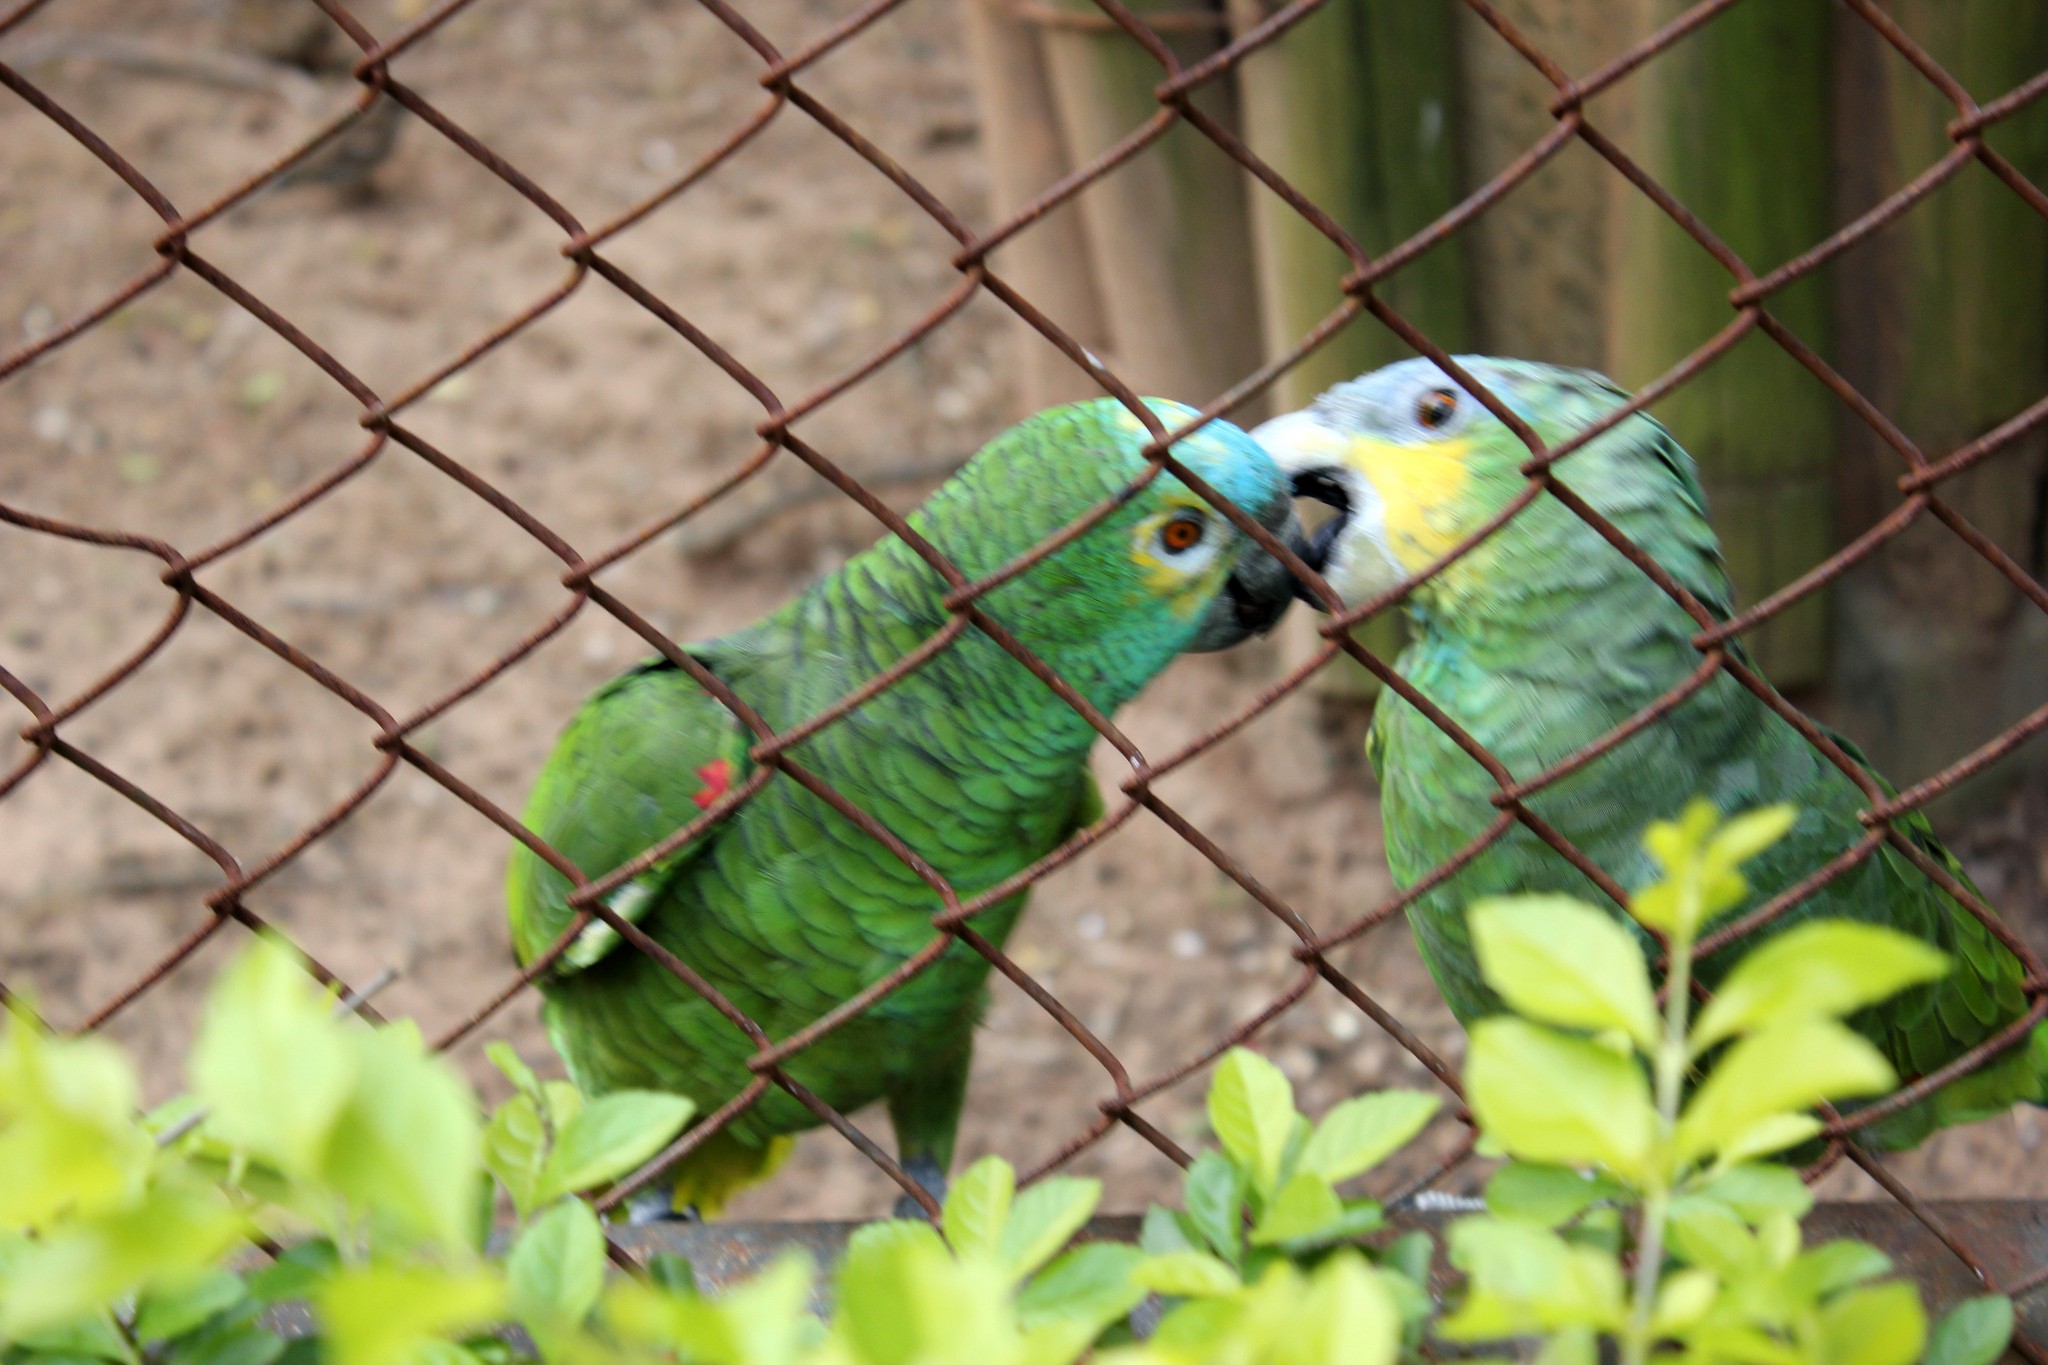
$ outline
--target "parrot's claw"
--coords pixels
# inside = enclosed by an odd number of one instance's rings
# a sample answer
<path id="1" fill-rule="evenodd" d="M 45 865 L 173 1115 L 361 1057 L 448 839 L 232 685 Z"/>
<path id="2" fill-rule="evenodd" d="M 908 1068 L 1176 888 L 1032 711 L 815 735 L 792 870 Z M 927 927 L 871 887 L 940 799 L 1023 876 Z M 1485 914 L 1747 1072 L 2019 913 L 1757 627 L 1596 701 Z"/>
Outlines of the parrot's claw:
<path id="1" fill-rule="evenodd" d="M 679 1210 L 674 1207 L 672 1190 L 664 1183 L 635 1195 L 627 1201 L 627 1225 L 636 1226 L 666 1222 L 702 1222 L 702 1217 L 693 1205 Z"/>
<path id="2" fill-rule="evenodd" d="M 945 1171 L 936 1161 L 928 1157 L 913 1157 L 903 1162 L 903 1171 L 942 1204 L 946 1196 L 948 1183 Z M 925 1219 L 927 1215 L 923 1205 L 912 1195 L 905 1193 L 896 1202 L 893 1215 L 899 1219 Z"/>

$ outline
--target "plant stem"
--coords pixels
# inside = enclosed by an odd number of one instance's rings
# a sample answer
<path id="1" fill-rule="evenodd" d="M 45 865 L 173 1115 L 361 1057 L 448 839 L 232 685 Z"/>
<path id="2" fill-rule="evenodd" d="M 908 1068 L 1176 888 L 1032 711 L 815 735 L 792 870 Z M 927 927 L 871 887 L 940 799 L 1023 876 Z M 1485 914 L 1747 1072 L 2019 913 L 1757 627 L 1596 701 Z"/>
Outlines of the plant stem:
<path id="1" fill-rule="evenodd" d="M 1653 1061 L 1654 1098 L 1658 1117 L 1657 1155 L 1646 1178 L 1630 1316 L 1622 1352 L 1623 1365 L 1645 1365 L 1652 1342 L 1651 1325 L 1659 1281 L 1674 1170 L 1669 1165 L 1686 1066 L 1692 960 L 1694 915 L 1682 913 L 1670 946 L 1671 970 L 1666 982 L 1663 1034 Z"/>

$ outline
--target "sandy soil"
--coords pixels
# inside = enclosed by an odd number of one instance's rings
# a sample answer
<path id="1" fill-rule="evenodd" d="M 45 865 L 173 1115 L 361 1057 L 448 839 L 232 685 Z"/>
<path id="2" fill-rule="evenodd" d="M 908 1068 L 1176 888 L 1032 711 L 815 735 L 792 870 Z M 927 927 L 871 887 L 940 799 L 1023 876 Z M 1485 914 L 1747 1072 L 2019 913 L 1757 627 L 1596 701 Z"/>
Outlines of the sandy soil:
<path id="1" fill-rule="evenodd" d="M 188 552 L 215 542 L 353 457 L 364 443 L 352 400 L 301 356 L 201 280 L 181 274 L 0 388 L 0 498 L 43 514 L 158 537 Z M 939 300 L 954 281 L 946 238 L 875 171 L 793 111 L 738 159 L 616 241 L 612 255 L 788 395 L 840 376 Z M 408 386 L 566 278 L 557 228 L 428 128 L 410 125 L 361 197 L 316 185 L 270 193 L 203 230 L 196 248 L 387 394 Z M 555 563 L 531 538 L 452 480 L 395 446 L 330 498 L 203 570 L 207 586 L 399 714 L 421 707 L 541 625 L 566 602 Z M 594 278 L 549 316 L 430 397 L 411 424 L 589 553 L 622 540 L 748 457 L 758 406 L 656 320 Z M 479 5 L 400 61 L 397 74 L 592 223 L 616 215 L 742 122 L 761 102 L 752 57 L 702 9 L 679 0 Z M 1134 1078 L 1170 1069 L 1269 1003 L 1294 975 L 1290 933 L 1162 824 L 1147 816 L 1048 881 L 1012 945 L 1017 959 L 1115 1049 Z M 368 721 L 219 620 L 197 610 L 141 673 L 64 728 L 67 737 L 195 822 L 248 865 L 281 847 L 376 770 Z M 402 972 L 377 1005 L 438 1031 L 467 1016 L 511 975 L 499 890 L 507 839 L 429 780 L 406 768 L 248 901 L 351 982 Z M 0 977 L 62 1023 L 85 1017 L 204 920 L 215 869 L 168 829 L 69 764 L 48 763 L 0 805 Z M 1388 891 L 1355 711 L 1299 696 L 1164 785 L 1165 797 L 1320 927 L 1344 923 Z M 0 102 L 0 318 L 8 348 L 88 306 L 152 262 L 153 215 L 78 145 L 11 97 Z M 763 512 L 818 481 L 789 467 L 695 530 L 659 538 L 605 580 L 677 638 L 703 637 L 753 618 L 875 536 L 872 519 L 834 498 Z M 293 144 L 346 89 L 308 105 L 178 71 L 76 56 L 39 62 L 30 74 L 140 165 L 181 208 L 207 201 Z M 0 528 L 0 661 L 49 699 L 74 695 L 146 639 L 174 604 L 149 557 Z M 983 300 L 802 426 L 809 440 L 858 472 L 930 467 L 967 452 L 1011 418 L 1010 344 L 1000 307 Z M 908 5 L 805 80 L 974 223 L 987 220 L 976 113 L 950 5 Z M 428 752 L 492 799 L 514 809 L 557 729 L 582 695 L 643 652 L 634 636 L 592 609 L 537 654 L 424 731 Z M 962 1158 L 997 1150 L 1028 1166 L 1082 1131 L 1112 1088 L 1099 1066 L 1023 993 L 999 982 L 971 1093 Z M 1430 1084 L 1419 1064 L 1321 983 L 1261 1036 L 1314 1109 L 1367 1085 Z M 1272 646 L 1178 664 L 1123 719 L 1147 751 L 1166 752 L 1233 712 L 1278 672 Z M 2032 1159 L 2042 1126 L 2030 1113 L 1949 1137 L 1907 1163 L 1922 1189 L 1947 1193 L 2048 1193 Z M 0 48 L 115 28 L 166 50 L 236 50 L 229 17 L 199 0 L 135 8 L 110 0 L 66 0 Z M 807 1139 L 789 1175 L 738 1210 L 755 1215 L 871 1215 L 891 1193 L 848 1144 L 826 1133 Z M 231 929 L 108 1025 L 147 1060 L 155 1093 L 171 1092 L 194 1004 L 241 931 Z M 1351 947 L 1346 970 L 1454 1062 L 1462 1041 L 1397 925 Z M 1108 1181 L 1111 1208 L 1137 1208 L 1171 1184 L 1171 1163 L 1121 1129 L 1071 1165 Z M 507 1008 L 456 1054 L 482 1080 L 481 1038 L 508 1037 L 536 1062 L 548 1057 L 530 994 Z M 790 47 L 846 11 L 820 0 L 757 0 L 747 13 Z M 1145 1105 L 1147 1117 L 1184 1143 L 1201 1135 L 1198 1077 Z M 2029 841 L 2002 827 L 1982 834 L 1990 875 L 2033 875 Z M 365 0 L 359 12 L 384 29 L 417 12 L 413 0 Z M 1456 1135 L 1442 1130 L 1398 1165 L 1415 1172 Z M 884 489 L 906 507 L 930 481 Z"/>

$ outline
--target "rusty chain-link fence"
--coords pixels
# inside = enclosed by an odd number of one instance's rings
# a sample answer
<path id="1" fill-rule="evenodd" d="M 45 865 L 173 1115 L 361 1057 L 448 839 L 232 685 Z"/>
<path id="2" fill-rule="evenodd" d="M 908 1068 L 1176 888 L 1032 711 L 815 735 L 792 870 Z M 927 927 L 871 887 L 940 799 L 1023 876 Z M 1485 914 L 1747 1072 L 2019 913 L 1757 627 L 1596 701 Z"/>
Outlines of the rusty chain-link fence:
<path id="1" fill-rule="evenodd" d="M 217 935 L 267 926 L 248 896 L 332 833 L 406 765 L 475 810 L 477 840 L 520 840 L 576 882 L 580 917 L 549 955 L 476 1002 L 435 1042 L 445 1049 L 477 1033 L 597 916 L 713 1003 L 754 1045 L 752 1085 L 685 1135 L 663 1161 L 702 1142 L 779 1086 L 907 1190 L 921 1194 L 880 1146 L 787 1075 L 787 1060 L 904 985 L 957 940 L 979 953 L 1085 1049 L 1101 1070 L 1100 1114 L 1024 1177 L 1057 1169 L 1122 1125 L 1180 1163 L 1187 1155 L 1146 1113 L 1147 1100 L 1186 1083 L 1230 1045 L 1250 1041 L 1325 982 L 1456 1094 L 1458 1077 L 1400 1017 L 1334 962 L 1335 951 L 1401 917 L 1407 904 L 1521 823 L 1618 900 L 1621 888 L 1527 807 L 1527 798 L 1621 745 L 1724 672 L 1754 693 L 1854 779 L 1868 796 L 1863 837 L 1797 885 L 1713 933 L 1701 949 L 1712 952 L 1748 934 L 1888 845 L 1970 908 L 2025 963 L 2030 1010 L 2001 1034 L 1885 1101 L 1830 1124 L 1831 1156 L 1860 1166 L 1995 1289 L 2022 1296 L 2048 1284 L 2048 1267 L 1996 1267 L 1854 1141 L 1856 1130 L 2014 1046 L 2048 1013 L 2048 975 L 2036 953 L 1895 824 L 2048 728 L 2046 707 L 1894 797 L 1887 797 L 1821 731 L 1727 650 L 1727 643 L 1822 589 L 1917 523 L 1939 522 L 2047 614 L 2048 588 L 1943 499 L 1944 485 L 2048 422 L 2047 397 L 1957 450 L 1924 450 L 1772 313 L 1773 298 L 1966 173 L 1988 173 L 2046 219 L 2048 195 L 1985 142 L 1987 130 L 2048 93 L 2048 71 L 2011 90 L 1972 93 L 1953 78 L 1874 0 L 1844 4 L 1953 107 L 1949 151 L 1865 213 L 1790 261 L 1746 262 L 1646 172 L 1587 114 L 1587 104 L 1736 3 L 1702 2 L 1593 73 L 1568 73 L 1487 0 L 1465 3 L 1555 89 L 1552 128 L 1435 223 L 1375 257 L 1188 97 L 1313 14 L 1324 0 L 1295 0 L 1191 66 L 1119 0 L 1100 0 L 1096 23 L 1120 29 L 1158 61 L 1157 113 L 1006 221 L 978 230 L 806 86 L 806 73 L 909 1 L 874 0 L 792 46 L 761 31 L 728 0 L 699 2 L 758 57 L 761 98 L 707 154 L 609 222 L 590 223 L 404 80 L 404 59 L 472 5 L 443 0 L 392 33 L 374 33 L 342 0 L 311 0 L 357 48 L 358 105 L 212 204 L 178 205 L 150 177 L 147 157 L 115 145 L 0 55 L 0 84 L 103 164 L 162 222 L 151 267 L 0 361 L 0 386 L 178 275 L 196 277 L 303 355 L 358 406 L 365 437 L 355 454 L 212 544 L 194 548 L 0 503 L 0 520 L 34 534 L 158 559 L 165 595 L 161 626 L 116 666 L 69 696 L 43 696 L 0 665 L 0 683 L 27 714 L 22 753 L 0 777 L 0 799 L 52 766 L 67 763 L 138 807 L 218 865 L 205 920 L 145 971 L 68 1026 L 97 1029 L 155 988 Z M 795 427 L 902 356 L 984 294 L 1014 312 L 1149 427 L 1152 467 L 1207 491 L 1172 455 L 1173 440 L 1244 405 L 1341 328 L 1384 327 L 1457 378 L 1528 445 L 1525 489 L 1482 530 L 1397 590 L 1322 619 L 1316 652 L 1196 741 L 1168 754 L 1147 753 L 980 611 L 982 596 L 1087 530 L 1115 506 L 1107 502 L 994 575 L 972 582 L 913 536 L 897 512 Z M 1321 323 L 1286 354 L 1207 401 L 1197 422 L 1166 431 L 1121 380 L 990 266 L 991 253 L 1150 148 L 1179 123 L 1201 133 L 1342 250 L 1352 265 Z M 1375 287 L 1486 213 L 1575 141 L 1596 152 L 1728 273 L 1728 323 L 1598 426 L 1550 447 L 1375 292 Z M 507 185 L 560 232 L 566 279 L 396 392 L 380 392 L 208 253 L 208 227 L 388 102 Z M 1899 458 L 1898 505 L 1845 548 L 1729 621 L 1719 621 L 1552 473 L 1579 446 L 1690 381 L 1754 332 L 1783 348 Z M 783 395 L 615 258 L 615 239 L 662 209 L 687 213 L 691 189 L 781 120 L 808 120 L 854 151 L 954 240 L 957 282 L 938 305 L 825 387 Z M 1545 773 L 1512 773 L 1350 634 L 1543 497 L 1566 504 L 1698 620 L 1699 668 L 1655 705 Z M 424 398 L 584 289 L 615 289 L 759 403 L 758 446 L 709 489 L 615 545 L 576 546 L 484 473 L 423 437 L 411 416 Z M 603 579 L 606 571 L 787 461 L 800 462 L 913 546 L 951 586 L 949 623 L 912 655 L 791 732 L 778 733 Z M 1494 777 L 1498 815 L 1482 836 L 1420 884 L 1320 931 L 1158 792 L 1161 780 L 1252 723 L 1345 653 L 1431 718 Z M 408 712 L 390 706 L 204 582 L 199 571 L 247 550 L 381 461 L 411 459 L 432 467 L 560 561 L 562 599 L 550 620 L 447 692 Z M 587 611 L 608 613 L 724 703 L 753 732 L 757 770 L 682 829 L 612 873 L 590 880 L 416 739 L 424 727 L 471 700 Z M 888 830 L 791 758 L 791 751 L 972 631 L 985 632 L 1076 708 L 1129 765 L 1105 817 L 1002 885 L 963 898 Z M 720 822 L 772 780 L 800 782 L 908 865 L 945 905 L 925 950 L 795 1036 L 772 1038 L 693 970 L 603 904 L 608 891 Z M 1143 817 L 1164 823 L 1281 923 L 1296 941 L 1292 982 L 1223 1037 L 1179 1040 L 1180 1057 L 1157 1075 L 1137 1075 L 1054 991 L 975 931 L 977 912 L 1075 860 Z M 355 788 L 253 864 L 236 859 L 206 828 L 69 738 L 72 721 L 126 684 L 200 615 L 229 625 L 368 719 L 375 766 Z M 1299 569 L 1301 565 L 1239 509 L 1218 505 L 1233 522 Z M 0 39 L 53 3 L 29 0 L 0 17 Z M 1419 1185 L 1469 1158 L 1469 1137 Z"/>

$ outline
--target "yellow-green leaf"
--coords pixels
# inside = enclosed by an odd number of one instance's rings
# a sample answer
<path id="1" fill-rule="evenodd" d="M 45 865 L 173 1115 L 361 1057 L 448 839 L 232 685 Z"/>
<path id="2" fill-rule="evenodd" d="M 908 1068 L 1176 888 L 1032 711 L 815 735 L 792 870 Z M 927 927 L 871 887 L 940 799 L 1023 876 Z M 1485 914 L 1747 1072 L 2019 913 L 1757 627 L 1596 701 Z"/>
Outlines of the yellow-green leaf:
<path id="1" fill-rule="evenodd" d="M 992 1154 L 976 1162 L 951 1185 L 943 1208 L 943 1225 L 946 1238 L 958 1255 L 994 1255 L 1004 1226 L 1010 1215 L 1015 1188 L 1014 1170 L 1008 1162 Z"/>
<path id="2" fill-rule="evenodd" d="M 1792 927 L 1745 954 L 1700 1013 L 1690 1042 L 1696 1055 L 1729 1036 L 1809 1018 L 1846 1015 L 1921 982 L 1936 979 L 1950 970 L 1950 958 L 1922 941 L 1883 926 L 1838 919 L 1811 922 Z"/>
<path id="3" fill-rule="evenodd" d="M 1296 1162 L 1296 1170 L 1312 1173 L 1335 1185 L 1369 1170 L 1420 1132 L 1441 1105 L 1437 1096 L 1415 1091 L 1387 1090 L 1351 1099 L 1335 1106 L 1314 1127 Z"/>
<path id="4" fill-rule="evenodd" d="M 312 1299 L 315 1314 L 326 1335 L 324 1358 L 334 1365 L 404 1365 L 423 1347 L 486 1325 L 500 1312 L 505 1297 L 498 1278 L 482 1271 L 458 1272 L 429 1267 L 375 1263 L 341 1272 L 323 1284 Z"/>
<path id="5" fill-rule="evenodd" d="M 1520 1019 L 1494 1017 L 1473 1027 L 1466 1071 L 1467 1098 L 1482 1129 L 1510 1153 L 1523 1160 L 1564 1165 L 1600 1164 L 1627 1180 L 1642 1176 L 1657 1123 L 1646 1080 L 1634 1058 Z"/>
<path id="6" fill-rule="evenodd" d="M 1251 1233 L 1252 1244 L 1262 1246 L 1313 1236 L 1341 1218 L 1345 1212 L 1329 1180 L 1305 1169 L 1293 1175 L 1267 1204 Z"/>
<path id="7" fill-rule="evenodd" d="M 1819 1312 L 1819 1323 L 1829 1365 L 1909 1365 L 1919 1359 L 1927 1334 L 1926 1318 L 1915 1285 L 1906 1281 L 1893 1281 L 1845 1292 L 1826 1303 Z"/>
<path id="8" fill-rule="evenodd" d="M 1564 895 L 1528 895 L 1481 900 L 1469 912 L 1472 940 L 1484 979 L 1518 1013 L 1541 1022 L 1590 1031 L 1620 1030 L 1645 1052 L 1655 1047 L 1660 1026 L 1641 949 L 1630 931 L 1608 914 Z"/>
<path id="9" fill-rule="evenodd" d="M 1221 1260 L 1202 1252 L 1180 1252 L 1149 1257 L 1131 1270 L 1131 1278 L 1134 1283 L 1162 1295 L 1195 1298 L 1229 1294 L 1241 1288 L 1241 1282 L 1236 1272 Z"/>
<path id="10" fill-rule="evenodd" d="M 510 1307 L 526 1324 L 541 1329 L 572 1327 L 581 1323 L 595 1305 L 602 1291 L 606 1259 L 606 1239 L 591 1207 L 579 1200 L 566 1200 L 551 1207 L 521 1233 L 506 1261 Z"/>
<path id="11" fill-rule="evenodd" d="M 595 1188 L 623 1176 L 659 1152 L 682 1128 L 695 1110 L 692 1101 L 681 1096 L 652 1091 L 622 1090 L 588 1099 L 560 1131 L 543 1170 L 537 1195 L 537 1203 Z"/>
<path id="12" fill-rule="evenodd" d="M 1290 1083 L 1270 1061 L 1244 1048 L 1232 1048 L 1219 1063 L 1208 1096 L 1207 1106 L 1211 1125 L 1225 1149 L 1239 1165 L 1249 1171 L 1260 1194 L 1270 1194 L 1277 1179 L 1279 1165 L 1297 1115 Z"/>
<path id="13" fill-rule="evenodd" d="M 1897 1083 L 1891 1066 L 1869 1042 L 1830 1019 L 1807 1019 L 1771 1028 L 1738 1041 L 1715 1067 L 1682 1114 L 1675 1138 L 1679 1158 L 1690 1161 L 1745 1137 L 1759 1121 L 1778 1114 L 1801 1111 L 1821 1101 L 1885 1093 Z"/>
<path id="14" fill-rule="evenodd" d="M 1038 1269 L 1059 1252 L 1082 1227 L 1099 1203 L 1101 1188 L 1099 1180 L 1064 1176 L 1046 1178 L 1017 1193 L 994 1248 L 999 1262 L 1006 1267 L 1013 1282 Z"/>

